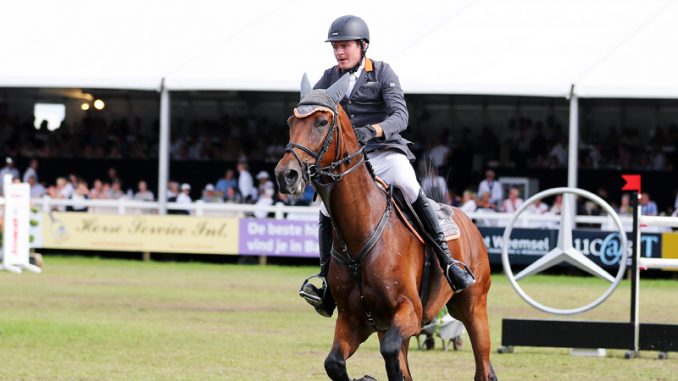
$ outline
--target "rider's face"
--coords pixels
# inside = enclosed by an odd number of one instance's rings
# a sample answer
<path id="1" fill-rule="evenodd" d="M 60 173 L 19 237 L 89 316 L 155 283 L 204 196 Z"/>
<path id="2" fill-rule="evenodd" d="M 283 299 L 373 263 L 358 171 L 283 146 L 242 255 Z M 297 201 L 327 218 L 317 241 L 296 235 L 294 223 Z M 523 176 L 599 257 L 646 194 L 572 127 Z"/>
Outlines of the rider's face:
<path id="1" fill-rule="evenodd" d="M 333 48 L 335 58 L 337 61 L 339 67 L 343 70 L 348 70 L 356 66 L 360 62 L 361 58 L 361 51 L 359 43 L 356 41 L 352 40 L 350 41 L 334 41 L 331 43 Z"/>

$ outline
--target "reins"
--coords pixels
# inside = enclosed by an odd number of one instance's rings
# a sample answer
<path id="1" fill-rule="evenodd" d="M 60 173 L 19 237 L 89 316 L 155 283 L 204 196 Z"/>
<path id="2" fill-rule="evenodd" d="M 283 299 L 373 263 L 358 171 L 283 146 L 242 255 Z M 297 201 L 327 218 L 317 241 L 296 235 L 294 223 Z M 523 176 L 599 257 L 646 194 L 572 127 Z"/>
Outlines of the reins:
<path id="1" fill-rule="evenodd" d="M 335 184 L 343 179 L 343 177 L 354 171 L 363 164 L 368 165 L 365 159 L 364 146 L 340 159 L 335 161 L 324 167 L 319 167 L 320 163 L 327 152 L 335 134 L 337 135 L 335 158 L 339 156 L 341 143 L 341 124 L 337 124 L 338 112 L 334 110 L 334 116 L 329 131 L 321 149 L 318 153 L 301 144 L 293 142 L 288 143 L 284 152 L 290 152 L 297 161 L 302 171 L 302 176 L 305 181 L 312 181 L 325 202 L 334 228 L 341 245 L 341 250 L 337 250 L 332 246 L 331 255 L 336 261 L 344 265 L 357 283 L 361 301 L 363 305 L 368 322 L 377 330 L 376 323 L 364 299 L 360 274 L 360 263 L 372 249 L 382 235 L 392 210 L 393 187 L 388 187 L 386 194 L 386 209 L 379 222 L 367 241 L 363 245 L 356 255 L 351 254 L 345 239 L 336 224 L 332 215 L 330 205 L 330 196 Z M 315 163 L 310 164 L 305 160 L 301 160 L 294 148 L 302 150 L 314 159 Z M 335 173 L 336 169 L 345 164 L 349 164 L 355 157 L 360 155 L 360 159 L 343 172 Z M 329 177 L 329 181 L 322 180 Z"/>

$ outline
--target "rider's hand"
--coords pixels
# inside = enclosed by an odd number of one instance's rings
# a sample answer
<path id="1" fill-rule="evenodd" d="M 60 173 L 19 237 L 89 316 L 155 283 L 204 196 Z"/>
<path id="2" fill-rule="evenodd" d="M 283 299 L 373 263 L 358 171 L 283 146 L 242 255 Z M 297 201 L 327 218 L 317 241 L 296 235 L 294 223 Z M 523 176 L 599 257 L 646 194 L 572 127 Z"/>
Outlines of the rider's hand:
<path id="1" fill-rule="evenodd" d="M 376 129 L 371 125 L 365 125 L 367 126 L 356 128 L 354 130 L 357 138 L 360 143 L 365 144 L 376 136 Z"/>

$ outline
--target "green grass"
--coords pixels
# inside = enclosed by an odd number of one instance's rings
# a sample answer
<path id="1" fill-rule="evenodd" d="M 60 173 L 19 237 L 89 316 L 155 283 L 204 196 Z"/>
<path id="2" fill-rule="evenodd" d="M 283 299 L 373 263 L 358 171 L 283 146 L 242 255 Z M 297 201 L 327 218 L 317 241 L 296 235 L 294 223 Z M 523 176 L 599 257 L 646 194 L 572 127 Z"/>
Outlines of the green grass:
<path id="1" fill-rule="evenodd" d="M 296 294 L 300 281 L 315 270 L 309 267 L 247 266 L 182 263 L 152 263 L 72 257 L 47 257 L 44 274 L 0 274 L 0 300 L 2 304 L 0 323 L 0 380 L 326 380 L 323 363 L 332 342 L 333 320 L 319 317 Z M 678 355 L 673 353 L 667 361 L 657 361 L 655 352 L 643 352 L 640 359 L 624 360 L 622 351 L 609 351 L 607 359 L 571 357 L 567 349 L 529 348 L 519 347 L 514 354 L 492 354 L 492 360 L 500 380 L 675 380 L 678 373 Z M 606 285 L 594 279 L 536 275 L 520 282 L 527 291 L 541 301 L 559 307 L 569 307 L 594 299 Z M 467 336 L 461 352 L 442 352 L 438 340 L 436 349 L 428 352 L 410 351 L 411 368 L 417 380 L 454 379 L 471 380 L 475 369 Z M 641 321 L 678 323 L 678 280 L 643 280 L 641 292 Z M 489 302 L 493 348 L 499 345 L 501 319 L 505 317 L 552 318 L 531 308 L 514 293 L 504 276 L 495 275 Z M 371 337 L 347 363 L 353 378 L 369 373 L 381 381 L 386 379 L 376 337 Z M 602 307 L 576 318 L 624 321 L 628 319 L 629 284 L 625 282 Z"/>

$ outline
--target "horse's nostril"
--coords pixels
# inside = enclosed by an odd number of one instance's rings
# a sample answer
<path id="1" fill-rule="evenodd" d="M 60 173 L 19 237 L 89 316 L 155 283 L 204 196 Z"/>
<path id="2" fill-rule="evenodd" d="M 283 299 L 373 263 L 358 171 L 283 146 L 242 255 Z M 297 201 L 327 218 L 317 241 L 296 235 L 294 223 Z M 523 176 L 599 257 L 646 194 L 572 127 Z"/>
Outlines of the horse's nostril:
<path id="1" fill-rule="evenodd" d="M 288 183 L 292 183 L 296 182 L 299 176 L 299 173 L 295 170 L 290 170 L 286 172 L 285 177 L 285 178 Z"/>

